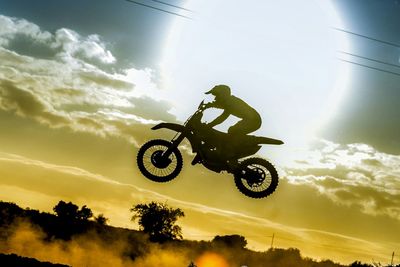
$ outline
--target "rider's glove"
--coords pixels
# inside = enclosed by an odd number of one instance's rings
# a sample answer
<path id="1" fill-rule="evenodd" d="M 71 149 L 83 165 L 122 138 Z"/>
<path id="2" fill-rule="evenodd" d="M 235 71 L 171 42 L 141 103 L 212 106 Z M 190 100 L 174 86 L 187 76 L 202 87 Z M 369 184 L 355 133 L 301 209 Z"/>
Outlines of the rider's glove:
<path id="1" fill-rule="evenodd" d="M 214 102 L 213 104 L 213 102 L 211 102 L 204 104 L 203 109 L 203 110 L 213 107 Z"/>

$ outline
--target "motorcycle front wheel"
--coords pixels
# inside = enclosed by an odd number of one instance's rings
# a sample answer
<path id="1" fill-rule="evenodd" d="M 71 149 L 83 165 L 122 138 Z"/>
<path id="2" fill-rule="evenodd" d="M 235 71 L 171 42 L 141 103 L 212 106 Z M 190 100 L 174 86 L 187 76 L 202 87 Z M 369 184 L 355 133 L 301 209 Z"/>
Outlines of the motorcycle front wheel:
<path id="1" fill-rule="evenodd" d="M 156 182 L 167 182 L 175 178 L 179 174 L 181 170 L 183 165 L 183 161 L 182 156 L 180 152 L 177 148 L 173 149 L 172 154 L 167 158 L 162 154 L 171 146 L 171 142 L 164 140 L 159 139 L 155 139 L 148 142 L 143 145 L 139 150 L 137 157 L 137 162 L 139 169 L 144 176 L 149 179 Z"/>
<path id="2" fill-rule="evenodd" d="M 254 198 L 263 198 L 268 196 L 274 192 L 277 187 L 278 183 L 278 174 L 275 168 L 271 163 L 264 159 L 260 158 L 249 158 L 242 161 L 234 175 L 235 183 L 240 192 L 249 197 Z"/>

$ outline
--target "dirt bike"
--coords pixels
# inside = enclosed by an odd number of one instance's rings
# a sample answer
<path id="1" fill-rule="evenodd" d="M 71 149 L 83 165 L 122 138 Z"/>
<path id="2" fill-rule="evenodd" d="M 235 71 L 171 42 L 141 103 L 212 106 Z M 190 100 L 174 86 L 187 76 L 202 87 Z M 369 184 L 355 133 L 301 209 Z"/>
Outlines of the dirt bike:
<path id="1" fill-rule="evenodd" d="M 234 136 L 216 130 L 208 126 L 202 122 L 203 113 L 206 108 L 206 104 L 202 101 L 197 110 L 183 125 L 172 123 L 161 123 L 152 127 L 152 130 L 167 129 L 178 132 L 171 141 L 158 139 L 152 140 L 144 144 L 139 150 L 137 157 L 137 162 L 139 169 L 145 177 L 156 182 L 167 182 L 177 177 L 181 170 L 183 165 L 183 159 L 178 147 L 186 137 L 192 146 L 192 150 L 196 155 L 192 161 L 192 165 L 201 164 L 210 170 L 217 172 L 226 171 L 234 175 L 234 179 L 236 186 L 244 195 L 254 198 L 261 198 L 266 197 L 274 192 L 278 184 L 278 173 L 272 164 L 263 158 L 255 157 L 248 157 L 255 154 L 261 148 L 261 144 L 266 144 L 279 145 L 284 143 L 280 140 L 264 137 L 252 136 L 248 135 L 242 136 Z"/>

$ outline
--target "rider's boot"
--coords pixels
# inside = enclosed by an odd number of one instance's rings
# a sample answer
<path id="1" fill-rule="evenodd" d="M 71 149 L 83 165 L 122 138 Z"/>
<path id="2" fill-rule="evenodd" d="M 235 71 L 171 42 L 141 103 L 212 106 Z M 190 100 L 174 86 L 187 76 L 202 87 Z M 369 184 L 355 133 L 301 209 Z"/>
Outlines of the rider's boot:
<path id="1" fill-rule="evenodd" d="M 195 165 L 201 162 L 202 160 L 200 155 L 198 154 L 196 154 L 196 155 L 193 159 L 191 163 L 191 165 Z"/>

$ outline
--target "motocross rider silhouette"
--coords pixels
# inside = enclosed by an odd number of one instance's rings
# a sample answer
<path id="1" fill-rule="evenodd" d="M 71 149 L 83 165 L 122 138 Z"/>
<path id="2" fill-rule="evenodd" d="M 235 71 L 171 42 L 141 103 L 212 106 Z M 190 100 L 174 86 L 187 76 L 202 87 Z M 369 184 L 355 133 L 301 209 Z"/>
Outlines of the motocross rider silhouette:
<path id="1" fill-rule="evenodd" d="M 234 125 L 229 128 L 228 131 L 229 134 L 240 136 L 241 135 L 245 135 L 255 131 L 261 127 L 261 118 L 258 112 L 244 101 L 232 95 L 229 87 L 225 85 L 217 85 L 204 94 L 211 94 L 215 96 L 215 100 L 213 102 L 206 104 L 205 108 L 212 108 L 223 109 L 224 111 L 221 115 L 208 124 L 208 126 L 213 127 L 222 123 L 231 115 L 233 115 L 241 119 L 241 120 Z"/>
<path id="2" fill-rule="evenodd" d="M 230 88 L 226 85 L 217 85 L 204 94 L 211 94 L 215 96 L 215 101 L 205 104 L 205 108 L 211 108 L 224 109 L 223 113 L 207 125 L 211 128 L 222 123 L 231 115 L 242 119 L 228 129 L 228 133 L 232 139 L 231 142 L 240 142 L 240 138 L 250 133 L 255 131 L 261 127 L 261 118 L 258 112 L 244 101 L 241 99 L 232 95 Z M 229 148 L 233 146 L 226 142 L 229 140 L 215 140 L 217 144 L 222 142 L 222 146 L 217 147 L 218 154 L 222 157 L 222 152 L 229 154 Z M 229 156 L 233 157 L 234 155 Z"/>

